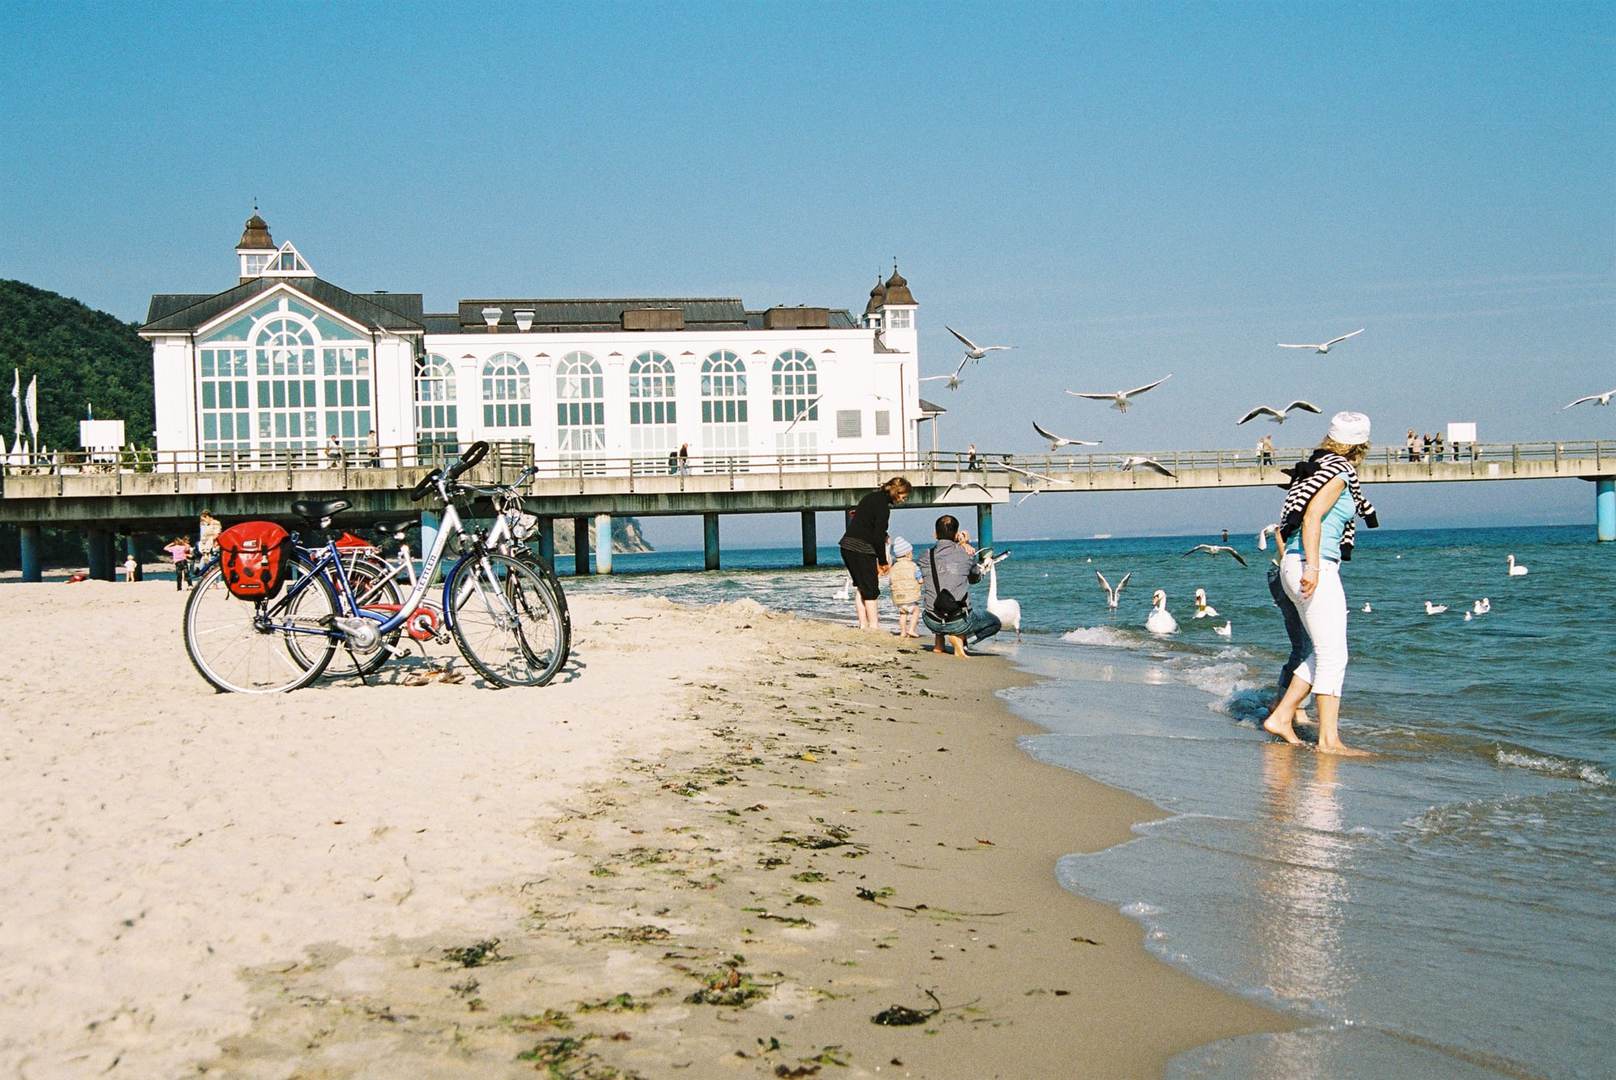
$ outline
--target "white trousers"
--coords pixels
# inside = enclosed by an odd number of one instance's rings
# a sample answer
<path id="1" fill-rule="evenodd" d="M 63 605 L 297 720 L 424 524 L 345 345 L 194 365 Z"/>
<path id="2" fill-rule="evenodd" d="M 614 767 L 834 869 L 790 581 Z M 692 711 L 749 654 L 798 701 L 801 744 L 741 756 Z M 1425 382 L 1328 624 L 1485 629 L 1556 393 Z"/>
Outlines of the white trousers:
<path id="1" fill-rule="evenodd" d="M 1341 696 L 1348 659 L 1347 628 L 1348 613 L 1338 562 L 1322 561 L 1316 587 L 1310 599 L 1302 597 L 1300 585 L 1304 564 L 1303 555 L 1291 553 L 1286 555 L 1281 568 L 1282 585 L 1286 593 L 1296 605 L 1313 646 L 1312 651 L 1295 670 L 1295 675 L 1312 685 L 1313 694 Z"/>

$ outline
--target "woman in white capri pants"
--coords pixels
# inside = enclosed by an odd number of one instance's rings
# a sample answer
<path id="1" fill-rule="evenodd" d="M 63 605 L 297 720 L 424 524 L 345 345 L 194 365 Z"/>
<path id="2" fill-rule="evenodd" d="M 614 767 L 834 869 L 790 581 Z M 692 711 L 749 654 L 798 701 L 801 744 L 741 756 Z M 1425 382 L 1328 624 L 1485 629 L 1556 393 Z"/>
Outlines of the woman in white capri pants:
<path id="1" fill-rule="evenodd" d="M 1293 727 L 1298 707 L 1311 691 L 1315 697 L 1319 729 L 1319 751 L 1353 756 L 1365 753 L 1345 746 L 1339 736 L 1339 707 L 1348 660 L 1346 600 L 1339 572 L 1344 548 L 1350 558 L 1353 517 L 1361 512 L 1373 527 L 1375 513 L 1358 488 L 1356 468 L 1369 449 L 1370 420 L 1362 413 L 1342 412 L 1333 417 L 1328 434 L 1310 461 L 1310 470 L 1294 479 L 1286 500 L 1286 520 L 1281 524 L 1286 548 L 1280 571 L 1283 588 L 1298 609 L 1312 643 L 1312 652 L 1296 669 L 1288 688 L 1263 724 L 1263 729 L 1291 744 L 1300 744 Z"/>

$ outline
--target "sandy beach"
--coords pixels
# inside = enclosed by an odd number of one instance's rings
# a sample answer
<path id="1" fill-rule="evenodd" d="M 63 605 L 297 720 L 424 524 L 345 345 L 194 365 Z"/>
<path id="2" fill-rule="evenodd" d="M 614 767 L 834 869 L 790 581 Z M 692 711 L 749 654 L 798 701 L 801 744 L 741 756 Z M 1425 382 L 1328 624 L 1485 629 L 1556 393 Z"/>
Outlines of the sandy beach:
<path id="1" fill-rule="evenodd" d="M 1028 730 L 993 694 L 1023 677 L 995 658 L 960 664 L 895 642 L 768 612 L 749 602 L 705 608 L 595 596 L 574 603 L 575 661 L 561 682 L 543 689 L 491 691 L 466 683 L 402 686 L 398 664 L 374 687 L 330 683 L 269 700 L 216 695 L 189 666 L 179 635 L 182 596 L 169 582 L 0 585 L 0 611 L 24 648 L 0 680 L 4 879 L 0 879 L 0 1072 L 7 1076 L 478 1077 L 848 1076 L 991 1077 L 1157 1076 L 1173 1053 L 1221 1037 L 1293 1026 L 1291 1019 L 1203 985 L 1148 956 L 1133 921 L 1056 885 L 1055 859 L 1123 841 L 1155 808 L 1119 791 L 1028 759 L 1015 743 Z"/>

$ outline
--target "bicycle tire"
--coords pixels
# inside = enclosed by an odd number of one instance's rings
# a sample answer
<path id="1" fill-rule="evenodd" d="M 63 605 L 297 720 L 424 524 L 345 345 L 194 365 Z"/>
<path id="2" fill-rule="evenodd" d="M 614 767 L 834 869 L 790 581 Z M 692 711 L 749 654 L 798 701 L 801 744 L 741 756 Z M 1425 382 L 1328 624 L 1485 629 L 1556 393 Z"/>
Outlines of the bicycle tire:
<path id="1" fill-rule="evenodd" d="M 561 643 L 561 615 L 554 596 L 540 573 L 526 560 L 493 552 L 463 558 L 450 572 L 447 616 L 461 653 L 474 668 L 494 686 L 543 686 L 555 677 L 565 659 Z"/>
<path id="2" fill-rule="evenodd" d="M 257 694 L 280 693 L 298 689 L 320 678 L 337 646 L 335 639 L 307 636 L 309 642 L 324 641 L 306 652 L 300 643 L 294 648 L 291 638 L 303 637 L 260 627 L 257 622 L 261 609 L 268 607 L 272 618 L 286 610 L 296 584 L 310 575 L 314 565 L 301 555 L 293 555 L 287 570 L 287 580 L 276 600 L 257 602 L 237 599 L 227 591 L 220 566 L 216 560 L 197 581 L 187 599 L 183 617 L 183 637 L 187 655 L 198 673 L 219 692 Z M 314 591 L 325 612 L 308 613 L 304 618 L 329 620 L 337 610 L 335 593 L 323 576 L 315 575 L 299 595 Z M 229 650 L 231 641 L 238 643 L 245 654 L 249 649 L 254 655 L 228 663 L 219 653 Z M 212 644 L 216 634 L 221 645 Z M 260 652 L 265 659 L 253 660 Z M 240 620 L 240 631 L 233 628 Z"/>
<path id="3" fill-rule="evenodd" d="M 514 553 L 514 557 L 528 564 L 538 572 L 551 593 L 561 618 L 560 650 L 563 667 L 570 654 L 570 635 L 571 631 L 570 612 L 559 577 L 549 565 L 525 546 L 518 546 Z"/>

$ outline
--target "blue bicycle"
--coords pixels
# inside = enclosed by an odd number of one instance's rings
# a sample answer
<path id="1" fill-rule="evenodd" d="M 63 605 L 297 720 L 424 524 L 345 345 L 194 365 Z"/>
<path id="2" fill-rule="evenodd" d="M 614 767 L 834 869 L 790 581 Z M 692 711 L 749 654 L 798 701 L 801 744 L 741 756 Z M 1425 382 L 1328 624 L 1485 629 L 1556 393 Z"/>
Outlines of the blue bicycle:
<path id="1" fill-rule="evenodd" d="M 410 493 L 415 502 L 434 494 L 442 506 L 441 527 L 414 588 L 402 603 L 387 603 L 382 611 L 362 606 L 355 596 L 339 549 L 329 536 L 322 545 L 293 547 L 280 590 L 271 599 L 241 600 L 226 587 L 221 566 L 215 561 L 195 584 L 184 611 L 184 636 L 187 653 L 200 675 L 221 692 L 274 693 L 298 689 L 318 679 L 340 649 L 346 650 L 359 671 L 378 650 L 388 649 L 423 604 L 439 564 L 452 541 L 463 554 L 444 575 L 441 610 L 460 651 L 473 668 L 493 686 L 542 686 L 551 680 L 565 661 L 563 617 L 543 576 L 526 560 L 486 548 L 477 534 L 465 530 L 454 501 L 467 494 L 457 480 L 486 456 L 488 444 L 478 441 L 448 470 L 432 469 Z M 295 501 L 292 511 L 313 530 L 324 530 L 348 502 Z"/>

